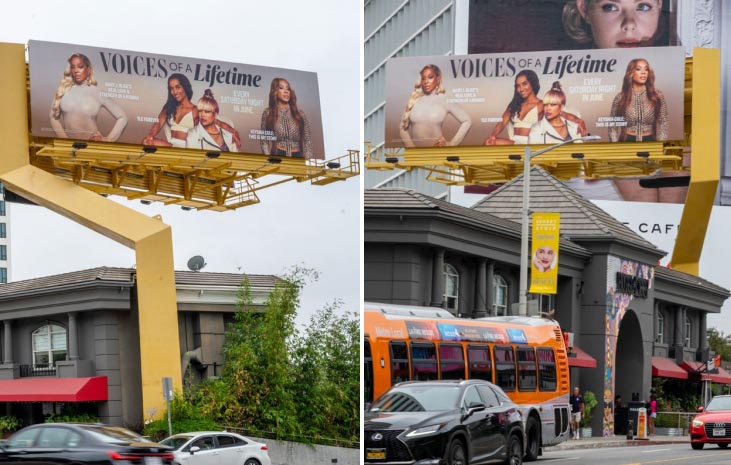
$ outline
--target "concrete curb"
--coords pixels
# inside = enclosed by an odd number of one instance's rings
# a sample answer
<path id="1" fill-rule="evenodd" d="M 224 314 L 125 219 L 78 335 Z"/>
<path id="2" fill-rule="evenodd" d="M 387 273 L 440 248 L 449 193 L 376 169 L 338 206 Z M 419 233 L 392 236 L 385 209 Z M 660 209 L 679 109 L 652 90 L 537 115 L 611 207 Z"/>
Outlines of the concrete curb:
<path id="1" fill-rule="evenodd" d="M 617 438 L 605 439 L 599 438 L 595 439 L 575 440 L 566 441 L 556 446 L 544 448 L 546 452 L 566 450 L 588 449 L 614 447 L 649 446 L 661 446 L 667 444 L 690 444 L 690 437 L 676 437 L 678 438 L 657 440 L 656 439 L 644 440 L 630 440 Z"/>

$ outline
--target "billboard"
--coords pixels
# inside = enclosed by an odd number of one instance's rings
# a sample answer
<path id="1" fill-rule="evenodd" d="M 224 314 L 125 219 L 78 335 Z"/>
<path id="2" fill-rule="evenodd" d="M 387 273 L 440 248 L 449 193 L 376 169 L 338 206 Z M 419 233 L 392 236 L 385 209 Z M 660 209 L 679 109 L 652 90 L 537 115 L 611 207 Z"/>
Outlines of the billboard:
<path id="1" fill-rule="evenodd" d="M 260 66 L 41 41 L 31 41 L 29 45 L 31 113 L 31 134 L 35 136 L 200 149 L 221 152 L 238 152 L 292 157 L 325 159 L 317 73 Z"/>
<path id="2" fill-rule="evenodd" d="M 679 46 L 677 36 L 677 9 L 675 0 L 648 0 L 640 2 L 579 0 L 469 0 L 468 54 L 491 53 L 628 47 Z"/>
<path id="3" fill-rule="evenodd" d="M 497 144 L 552 144 L 584 134 L 600 135 L 603 141 L 680 140 L 684 138 L 683 125 L 684 56 L 682 47 L 653 47 L 647 48 L 533 52 L 453 56 L 403 57 L 390 59 L 386 66 L 386 147 L 471 146 Z"/>

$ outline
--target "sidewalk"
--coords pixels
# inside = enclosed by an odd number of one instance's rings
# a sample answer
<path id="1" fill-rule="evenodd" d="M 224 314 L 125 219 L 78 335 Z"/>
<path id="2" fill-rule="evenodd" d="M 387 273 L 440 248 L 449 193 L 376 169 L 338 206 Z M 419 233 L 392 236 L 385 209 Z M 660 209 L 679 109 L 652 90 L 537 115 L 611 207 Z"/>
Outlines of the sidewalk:
<path id="1" fill-rule="evenodd" d="M 624 436 L 600 437 L 596 437 L 577 439 L 570 439 L 556 446 L 548 447 L 543 450 L 547 452 L 552 451 L 582 449 L 614 447 L 641 446 L 656 446 L 666 444 L 689 444 L 691 439 L 687 436 L 653 436 L 646 440 L 634 439 L 629 440 Z"/>

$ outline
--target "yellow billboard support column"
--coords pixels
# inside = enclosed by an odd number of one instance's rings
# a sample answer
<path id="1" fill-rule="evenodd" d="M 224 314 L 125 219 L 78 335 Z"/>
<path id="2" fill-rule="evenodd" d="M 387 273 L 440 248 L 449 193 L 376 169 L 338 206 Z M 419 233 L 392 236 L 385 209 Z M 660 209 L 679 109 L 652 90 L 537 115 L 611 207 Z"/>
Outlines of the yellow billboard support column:
<path id="1" fill-rule="evenodd" d="M 697 276 L 699 272 L 699 263 L 720 177 L 720 91 L 721 87 L 720 53 L 718 49 L 695 48 L 693 52 L 691 127 L 691 179 L 672 255 L 671 264 L 672 268 Z"/>
<path id="2" fill-rule="evenodd" d="M 27 89 L 24 44 L 0 44 L 0 64 L 3 70 L 3 78 L 0 82 L 0 98 L 5 108 L 0 114 L 0 139 L 3 151 L 0 155 L 0 180 L 12 191 L 128 247 L 135 249 L 140 340 L 140 365 L 142 385 L 142 412 L 145 417 L 161 418 L 165 410 L 162 389 L 162 377 L 172 377 L 174 389 L 182 390 L 176 295 L 172 248 L 171 229 L 159 219 L 149 217 L 30 165 L 29 156 Z"/>

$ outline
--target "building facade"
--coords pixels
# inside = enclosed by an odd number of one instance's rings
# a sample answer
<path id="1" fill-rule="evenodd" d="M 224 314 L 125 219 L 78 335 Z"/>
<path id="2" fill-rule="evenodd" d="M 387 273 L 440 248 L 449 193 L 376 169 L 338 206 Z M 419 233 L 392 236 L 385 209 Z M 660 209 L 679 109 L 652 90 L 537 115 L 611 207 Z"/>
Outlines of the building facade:
<path id="1" fill-rule="evenodd" d="M 557 294 L 553 295 L 531 295 L 533 314 L 552 311 L 564 331 L 573 333 L 578 355 L 585 353 L 595 362 L 596 369 L 578 368 L 585 365 L 578 358 L 571 371 L 572 384 L 595 393 L 605 415 L 594 414 L 594 434 L 614 435 L 614 419 L 611 406 L 616 393 L 629 400 L 637 393 L 642 399 L 649 396 L 653 376 L 674 376 L 664 371 L 665 363 L 674 366 L 680 377 L 710 357 L 706 334 L 706 318 L 709 313 L 718 313 L 730 292 L 706 280 L 657 265 L 664 252 L 539 168 L 535 166 L 531 172 L 531 211 L 558 212 L 561 216 Z M 520 254 L 520 217 L 522 197 L 522 176 L 488 196 L 472 208 L 464 208 L 408 189 L 368 189 L 365 194 L 364 245 L 364 295 L 366 301 L 447 308 L 456 315 L 468 318 L 495 315 L 517 314 Z M 731 383 L 731 378 L 718 380 Z"/>
<path id="2" fill-rule="evenodd" d="M 142 406 L 138 314 L 136 299 L 136 273 L 134 269 L 101 267 L 92 269 L 0 285 L 0 320 L 3 328 L 0 337 L 0 414 L 12 414 L 22 418 L 25 424 L 42 422 L 45 415 L 62 412 L 65 403 L 97 415 L 105 423 L 141 429 L 142 422 L 162 412 L 142 412 Z M 178 313 L 178 327 L 184 383 L 195 383 L 221 374 L 223 362 L 221 351 L 224 340 L 226 323 L 232 321 L 237 307 L 238 294 L 244 278 L 248 280 L 254 305 L 261 306 L 275 286 L 277 278 L 273 276 L 179 271 L 175 273 Z"/>

